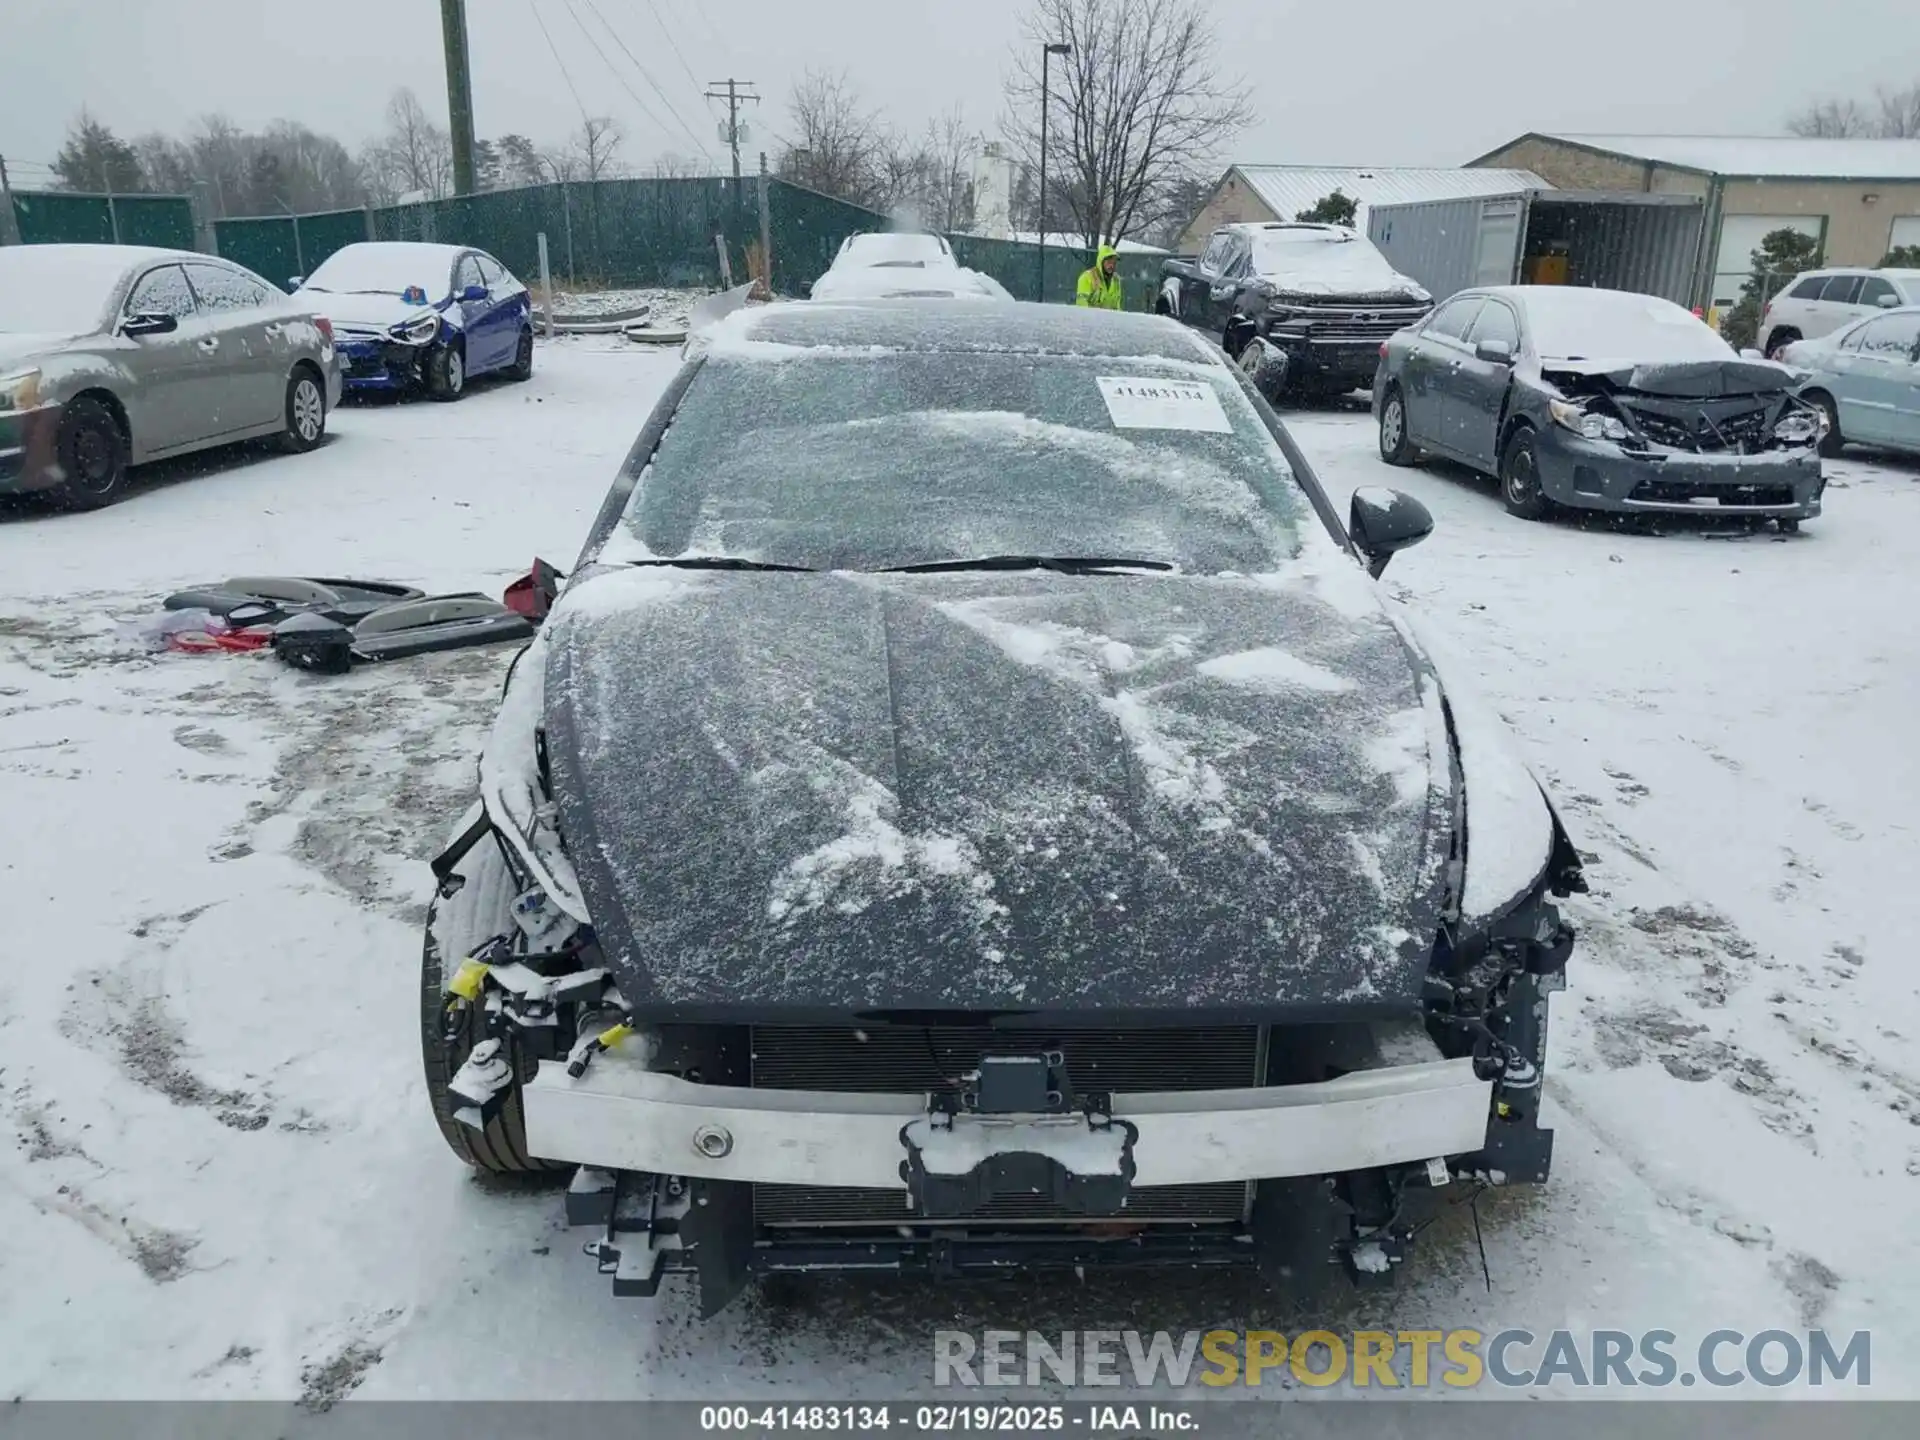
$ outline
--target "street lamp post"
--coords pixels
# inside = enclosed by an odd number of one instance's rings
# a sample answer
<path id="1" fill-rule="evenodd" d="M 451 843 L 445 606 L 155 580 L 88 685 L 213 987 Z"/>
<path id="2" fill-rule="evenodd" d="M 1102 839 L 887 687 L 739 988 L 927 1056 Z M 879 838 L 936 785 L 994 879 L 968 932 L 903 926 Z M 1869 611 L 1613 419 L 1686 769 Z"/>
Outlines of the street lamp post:
<path id="1" fill-rule="evenodd" d="M 1037 254 L 1037 267 L 1036 302 L 1043 302 L 1048 218 L 1047 201 L 1047 139 L 1049 111 L 1049 60 L 1054 55 L 1071 55 L 1071 45 L 1056 42 L 1043 44 L 1042 104 L 1039 158 L 1039 188 L 1038 205 L 1040 230 Z"/>

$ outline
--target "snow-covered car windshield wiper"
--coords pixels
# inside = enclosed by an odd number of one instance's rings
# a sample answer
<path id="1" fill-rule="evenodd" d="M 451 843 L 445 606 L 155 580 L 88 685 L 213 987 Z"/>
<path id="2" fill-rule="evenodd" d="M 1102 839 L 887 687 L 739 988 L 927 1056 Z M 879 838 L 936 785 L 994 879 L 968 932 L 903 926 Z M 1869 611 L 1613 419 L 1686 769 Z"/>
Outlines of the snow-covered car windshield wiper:
<path id="1" fill-rule="evenodd" d="M 1170 571 L 1175 567 L 1168 562 L 1132 557 L 1084 557 L 1029 555 L 994 555 L 974 558 L 921 562 L 886 568 L 888 573 L 926 573 L 1039 569 L 1077 575 L 1107 573 L 1131 570 Z"/>
<path id="2" fill-rule="evenodd" d="M 815 567 L 803 565 L 761 561 L 731 556 L 691 555 L 679 557 L 639 559 L 624 561 L 624 565 L 635 567 L 661 567 L 753 571 L 813 572 Z"/>

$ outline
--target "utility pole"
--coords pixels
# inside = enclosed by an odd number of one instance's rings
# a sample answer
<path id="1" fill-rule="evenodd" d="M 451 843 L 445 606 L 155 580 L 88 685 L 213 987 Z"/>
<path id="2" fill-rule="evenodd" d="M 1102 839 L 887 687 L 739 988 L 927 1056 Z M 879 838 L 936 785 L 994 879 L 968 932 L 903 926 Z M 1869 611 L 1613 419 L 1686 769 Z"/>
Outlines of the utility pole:
<path id="1" fill-rule="evenodd" d="M 712 87 L 703 98 L 727 100 L 728 118 L 723 130 L 723 137 L 729 144 L 731 151 L 733 180 L 737 193 L 742 181 L 740 145 L 745 136 L 738 120 L 738 109 L 741 103 L 759 103 L 761 97 L 746 93 L 742 87 L 750 87 L 754 82 L 729 80 L 709 82 Z"/>
<path id="2" fill-rule="evenodd" d="M 4 157 L 0 155 L 0 244 L 21 244 L 17 229 L 15 208 Z"/>
<path id="3" fill-rule="evenodd" d="M 465 7 L 465 0 L 441 0 L 454 183 L 455 194 L 471 194 L 474 189 L 474 134 L 471 81 Z"/>

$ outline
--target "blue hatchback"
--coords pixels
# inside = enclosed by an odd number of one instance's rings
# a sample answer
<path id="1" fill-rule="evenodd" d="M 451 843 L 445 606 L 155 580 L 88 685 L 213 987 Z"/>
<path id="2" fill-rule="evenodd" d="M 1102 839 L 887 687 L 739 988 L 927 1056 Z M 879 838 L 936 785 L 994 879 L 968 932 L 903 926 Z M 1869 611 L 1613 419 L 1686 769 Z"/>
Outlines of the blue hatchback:
<path id="1" fill-rule="evenodd" d="M 504 266 L 485 251 L 460 246 L 407 242 L 366 242 L 335 251 L 310 277 L 296 277 L 297 294 L 331 321 L 348 392 L 423 390 L 440 400 L 460 399 L 470 378 L 497 372 L 521 381 L 532 374 L 533 342 L 530 293 Z"/>

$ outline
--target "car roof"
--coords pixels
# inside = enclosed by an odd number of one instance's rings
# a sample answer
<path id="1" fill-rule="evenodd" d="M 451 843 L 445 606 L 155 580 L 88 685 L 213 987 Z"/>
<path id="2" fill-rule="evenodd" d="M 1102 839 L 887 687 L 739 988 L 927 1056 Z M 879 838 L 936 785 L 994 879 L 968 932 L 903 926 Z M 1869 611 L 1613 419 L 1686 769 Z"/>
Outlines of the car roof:
<path id="1" fill-rule="evenodd" d="M 404 254 L 419 258 L 443 258 L 449 263 L 461 256 L 474 251 L 476 247 L 427 242 L 393 241 L 361 241 L 342 247 L 334 255 L 350 251 L 362 253 Z"/>
<path id="2" fill-rule="evenodd" d="M 1902 279 L 1920 279 L 1920 269 L 1901 267 L 1846 266 L 1831 266 L 1797 272 L 1794 283 L 1811 278 L 1858 275 L 1864 277 L 1877 275 Z"/>
<path id="3" fill-rule="evenodd" d="M 857 304 L 798 302 L 766 305 L 736 312 L 714 328 L 714 341 L 723 345 L 727 340 L 839 351 L 1012 353 L 1225 363 L 1218 352 L 1173 319 L 1152 314 L 1014 301 L 984 305 L 977 299 L 914 298 L 865 301 Z"/>
<path id="4" fill-rule="evenodd" d="M 1336 234 L 1353 233 L 1351 228 L 1323 222 L 1276 221 L 1272 222 L 1236 222 L 1220 226 L 1224 230 L 1248 235 L 1266 232 L 1285 231 L 1313 231 Z"/>

